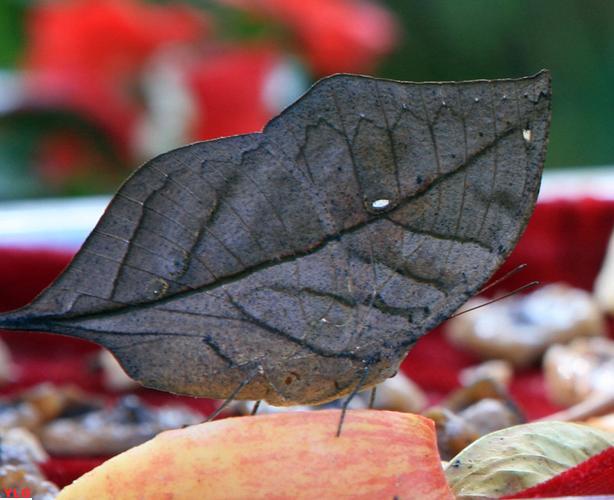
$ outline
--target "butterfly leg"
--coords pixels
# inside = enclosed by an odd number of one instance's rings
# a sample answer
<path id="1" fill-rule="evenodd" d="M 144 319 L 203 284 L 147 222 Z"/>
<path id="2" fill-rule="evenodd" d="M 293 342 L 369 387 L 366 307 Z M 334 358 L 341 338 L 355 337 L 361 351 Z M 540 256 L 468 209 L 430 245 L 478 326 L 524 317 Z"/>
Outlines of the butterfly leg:
<path id="1" fill-rule="evenodd" d="M 255 402 L 255 403 L 250 414 L 252 415 L 250 416 L 255 416 L 257 413 L 259 408 L 262 401 L 263 400 L 259 400 Z"/>
<path id="2" fill-rule="evenodd" d="M 347 398 L 342 405 L 341 413 L 336 434 L 336 438 L 340 436 L 345 417 L 347 410 L 349 404 L 356 395 L 362 388 L 367 378 L 369 371 L 370 364 L 365 363 L 361 376 L 358 382 L 351 393 Z"/>
<path id="3" fill-rule="evenodd" d="M 231 403 L 244 387 L 251 383 L 254 379 L 260 372 L 259 370 L 255 370 L 236 387 L 228 397 L 212 414 L 208 416 L 205 422 L 208 422 L 213 420 Z"/>
<path id="4" fill-rule="evenodd" d="M 369 409 L 373 409 L 376 397 L 376 394 L 377 386 L 374 386 L 371 390 L 369 402 L 368 407 Z"/>

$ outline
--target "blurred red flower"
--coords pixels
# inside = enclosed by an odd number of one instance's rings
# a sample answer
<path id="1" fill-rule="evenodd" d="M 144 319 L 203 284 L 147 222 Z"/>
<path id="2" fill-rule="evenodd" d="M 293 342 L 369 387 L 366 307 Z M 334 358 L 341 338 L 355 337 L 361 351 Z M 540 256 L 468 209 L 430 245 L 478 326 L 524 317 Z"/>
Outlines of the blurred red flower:
<path id="1" fill-rule="evenodd" d="M 188 80 L 192 96 L 199 111 L 194 123 L 193 136 L 199 139 L 209 139 L 217 137 L 260 131 L 275 111 L 266 101 L 264 93 L 267 78 L 282 59 L 280 52 L 272 47 L 253 47 L 237 46 L 235 47 L 222 47 L 208 52 L 206 56 L 198 59 L 190 70 Z"/>
<path id="2" fill-rule="evenodd" d="M 185 73 L 187 90 L 195 101 L 198 114 L 193 138 L 209 138 L 259 130 L 273 112 L 263 103 L 262 93 L 266 75 L 281 60 L 281 52 L 271 46 L 255 48 L 249 46 L 215 49 L 212 41 L 204 50 L 198 45 L 209 33 L 209 23 L 203 12 L 180 4 L 155 5 L 139 0 L 64 0 L 53 2 L 34 3 L 29 20 L 29 45 L 25 59 L 32 104 L 70 109 L 83 114 L 102 126 L 114 139 L 123 152 L 129 153 L 139 139 L 135 137 L 147 111 L 143 87 L 143 76 L 153 56 L 172 45 L 188 47 L 189 56 L 174 58 L 175 70 Z M 380 6 L 361 0 L 219 0 L 225 3 L 286 24 L 296 36 L 300 48 L 318 73 L 342 71 L 369 71 L 377 58 L 392 48 L 395 38 L 395 24 L 390 14 Z M 188 67 L 181 68 L 184 58 Z"/>
<path id="3" fill-rule="evenodd" d="M 38 176 L 52 193 L 60 193 L 73 188 L 85 179 L 93 177 L 100 181 L 104 180 L 105 172 L 111 174 L 108 169 L 95 167 L 105 167 L 105 158 L 86 137 L 80 136 L 73 132 L 59 130 L 59 131 L 45 135 L 37 146 L 36 157 L 36 168 Z"/>
<path id="4" fill-rule="evenodd" d="M 139 74 L 149 57 L 163 46 L 176 43 L 197 41 L 206 35 L 208 23 L 202 12 L 179 5 L 153 5 L 134 0 L 67 0 L 63 1 L 36 3 L 31 11 L 28 25 L 29 43 L 25 58 L 31 96 L 41 105 L 69 108 L 84 113 L 102 125 L 125 148 L 130 144 L 132 127 L 142 107 L 138 93 Z"/>
<path id="5" fill-rule="evenodd" d="M 378 58 L 390 50 L 395 42 L 396 26 L 388 10 L 368 0 L 217 0 L 261 22 L 285 26 L 290 35 L 291 47 L 284 46 L 288 39 L 277 39 L 258 44 L 221 42 L 213 38 L 209 12 L 181 3 L 152 3 L 145 0 L 56 0 L 34 2 L 28 12 L 28 43 L 24 59 L 26 93 L 25 108 L 34 111 L 49 108 L 63 112 L 72 112 L 103 133 L 112 156 L 97 155 L 97 146 L 78 130 L 72 134 L 43 136 L 36 166 L 40 178 L 57 192 L 75 185 L 75 181 L 106 182 L 98 175 L 105 170 L 111 173 L 118 162 L 127 165 L 188 142 L 261 130 L 267 121 L 305 89 L 301 71 L 289 64 L 288 49 L 302 54 L 316 73 L 370 71 Z"/>
<path id="6" fill-rule="evenodd" d="M 389 52 L 395 45 L 398 33 L 398 28 L 392 15 L 380 5 L 364 0 L 220 0 L 222 3 L 247 10 L 256 15 L 268 17 L 287 25 L 297 38 L 298 50 L 303 53 L 314 71 L 319 74 L 327 74 L 337 72 L 368 72 L 372 71 L 377 59 Z"/>

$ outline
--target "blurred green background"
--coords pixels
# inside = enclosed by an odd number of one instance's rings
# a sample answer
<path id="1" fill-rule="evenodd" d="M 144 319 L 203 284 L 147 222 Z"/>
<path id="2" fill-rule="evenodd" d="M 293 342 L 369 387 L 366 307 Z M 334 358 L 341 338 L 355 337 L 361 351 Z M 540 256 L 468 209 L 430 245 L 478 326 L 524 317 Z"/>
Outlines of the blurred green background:
<path id="1" fill-rule="evenodd" d="M 404 37 L 400 45 L 380 68 L 379 74 L 387 77 L 414 80 L 447 80 L 527 76 L 543 68 L 551 69 L 553 81 L 553 118 L 546 167 L 557 167 L 614 164 L 614 2 L 599 0 L 387 0 L 387 4 L 402 22 Z"/>
<path id="2" fill-rule="evenodd" d="M 255 130 L 321 76 L 339 71 L 366 72 L 389 78 L 415 81 L 518 77 L 549 68 L 553 77 L 553 118 L 547 168 L 614 165 L 614 2 L 599 0 L 393 0 L 371 1 L 333 0 L 192 0 L 188 1 L 106 0 L 1 0 L 0 5 L 0 199 L 109 192 L 139 163 L 159 152 L 195 140 Z M 164 63 L 182 76 L 182 90 L 172 97 L 181 105 L 182 91 L 192 99 L 177 112 L 166 104 L 167 90 L 150 89 L 161 73 L 152 72 L 152 61 L 165 60 L 159 53 L 183 43 L 180 68 Z M 164 118 L 188 112 L 192 112 L 172 130 Z M 106 77 L 105 66 L 116 72 L 117 85 Z M 87 51 L 93 49 L 91 67 L 87 67 Z M 48 81 L 62 90 L 48 93 Z M 94 90 L 78 95 L 90 81 Z M 95 67 L 98 58 L 103 62 L 98 72 Z M 166 31 L 157 38 L 148 35 Z M 126 60 L 135 67 L 125 69 Z M 103 102 L 118 97 L 116 103 Z"/>

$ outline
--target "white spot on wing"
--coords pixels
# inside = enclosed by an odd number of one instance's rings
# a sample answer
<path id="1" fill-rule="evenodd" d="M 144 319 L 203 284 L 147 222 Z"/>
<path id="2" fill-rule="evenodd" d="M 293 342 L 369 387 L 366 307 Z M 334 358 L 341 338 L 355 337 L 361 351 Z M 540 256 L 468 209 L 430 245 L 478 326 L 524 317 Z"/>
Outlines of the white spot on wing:
<path id="1" fill-rule="evenodd" d="M 390 200 L 386 199 L 379 199 L 372 202 L 372 208 L 375 209 L 383 209 L 387 207 L 390 203 Z"/>
<path id="2" fill-rule="evenodd" d="M 530 142 L 532 137 L 532 134 L 530 129 L 523 129 L 522 133 L 523 135 L 523 137 L 526 142 Z"/>

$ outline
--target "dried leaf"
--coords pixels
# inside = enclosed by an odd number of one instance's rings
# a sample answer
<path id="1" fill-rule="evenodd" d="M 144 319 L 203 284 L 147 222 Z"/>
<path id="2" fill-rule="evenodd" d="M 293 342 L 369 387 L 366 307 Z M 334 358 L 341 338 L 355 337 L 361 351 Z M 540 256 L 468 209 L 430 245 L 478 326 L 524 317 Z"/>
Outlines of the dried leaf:
<path id="1" fill-rule="evenodd" d="M 445 470 L 449 485 L 457 497 L 482 498 L 495 498 L 516 493 L 547 480 L 609 447 L 614 445 L 614 434 L 598 430 L 585 425 L 563 422 L 537 422 L 512 427 L 491 433 L 477 440 L 462 451 L 449 462 Z"/>
<path id="2" fill-rule="evenodd" d="M 0 327 L 48 331 L 92 340 L 110 349 L 132 377 L 145 385 L 172 392 L 219 398 L 260 399 L 279 405 L 325 402 L 351 392 L 357 385 L 368 387 L 393 375 L 415 340 L 445 319 L 479 289 L 510 252 L 529 219 L 538 191 L 549 126 L 550 80 L 547 71 L 533 77 L 511 80 L 416 84 L 345 75 L 324 79 L 259 133 L 194 144 L 157 157 L 140 168 L 117 193 L 107 211 L 67 270 L 27 308 L 0 317 Z"/>

